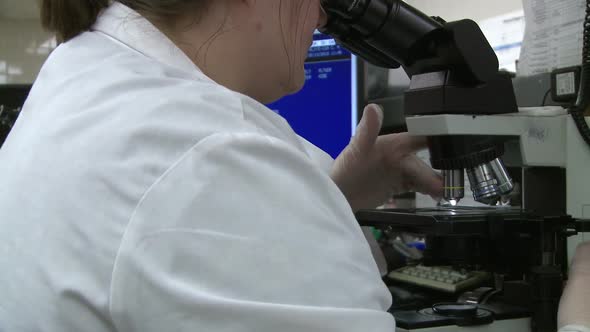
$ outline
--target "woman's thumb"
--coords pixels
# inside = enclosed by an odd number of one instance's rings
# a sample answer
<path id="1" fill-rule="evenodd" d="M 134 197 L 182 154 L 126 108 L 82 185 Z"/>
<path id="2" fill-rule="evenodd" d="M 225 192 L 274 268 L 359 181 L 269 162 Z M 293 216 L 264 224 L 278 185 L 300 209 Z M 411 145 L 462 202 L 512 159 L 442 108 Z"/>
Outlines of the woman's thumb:
<path id="1" fill-rule="evenodd" d="M 357 127 L 355 135 L 351 141 L 362 151 L 365 151 L 369 149 L 374 145 L 382 126 L 383 118 L 383 111 L 379 105 L 371 104 L 364 107 L 363 115 L 359 124 Z"/>

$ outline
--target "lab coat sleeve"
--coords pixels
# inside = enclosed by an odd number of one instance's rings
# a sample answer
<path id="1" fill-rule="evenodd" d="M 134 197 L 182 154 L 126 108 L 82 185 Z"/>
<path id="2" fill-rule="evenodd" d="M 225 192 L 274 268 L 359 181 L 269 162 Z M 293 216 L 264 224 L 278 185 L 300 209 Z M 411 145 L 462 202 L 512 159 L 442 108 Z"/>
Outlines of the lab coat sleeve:
<path id="1" fill-rule="evenodd" d="M 325 331 L 391 332 L 396 328 L 393 317 L 385 312 L 392 302 L 389 293 L 383 284 L 369 248 L 344 198 L 327 174 L 318 169 L 305 154 L 279 139 L 257 134 L 214 134 L 199 143 L 161 177 L 148 191 L 138 206 L 128 226 L 114 266 L 111 290 L 110 311 L 118 331 L 208 331 L 266 331 L 299 332 Z"/>
<path id="2" fill-rule="evenodd" d="M 330 174 L 334 163 L 334 159 L 328 154 L 304 138 L 300 136 L 298 136 L 307 153 L 315 162 L 318 167 L 327 174 Z"/>

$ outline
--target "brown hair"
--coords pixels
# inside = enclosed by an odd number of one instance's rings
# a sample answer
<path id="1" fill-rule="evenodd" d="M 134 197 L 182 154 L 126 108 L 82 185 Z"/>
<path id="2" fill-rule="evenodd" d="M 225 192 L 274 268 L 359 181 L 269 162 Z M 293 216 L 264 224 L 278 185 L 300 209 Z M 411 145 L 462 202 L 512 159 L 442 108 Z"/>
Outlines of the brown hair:
<path id="1" fill-rule="evenodd" d="M 44 28 L 56 33 L 57 38 L 59 42 L 65 42 L 86 31 L 95 23 L 100 12 L 108 6 L 110 2 L 109 0 L 42 0 L 41 9 L 41 20 Z M 164 21 L 168 21 L 186 12 L 190 9 L 197 9 L 196 7 L 203 5 L 205 1 L 193 0 L 116 0 L 119 2 L 135 10 L 143 15 L 152 19 Z"/>

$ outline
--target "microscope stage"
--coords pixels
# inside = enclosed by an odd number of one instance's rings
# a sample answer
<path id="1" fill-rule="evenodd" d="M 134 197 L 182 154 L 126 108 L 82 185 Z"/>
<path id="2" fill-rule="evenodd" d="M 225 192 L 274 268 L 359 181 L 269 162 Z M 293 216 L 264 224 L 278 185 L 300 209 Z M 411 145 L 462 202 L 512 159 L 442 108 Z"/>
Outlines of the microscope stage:
<path id="1" fill-rule="evenodd" d="M 372 210 L 361 210 L 355 214 L 361 226 L 370 226 L 378 228 L 388 228 L 396 230 L 434 235 L 452 234 L 457 235 L 483 235 L 489 232 L 490 222 L 514 225 L 519 225 L 523 222 L 542 220 L 519 209 L 508 207 L 437 207 L 439 208 L 416 209 L 394 209 Z"/>

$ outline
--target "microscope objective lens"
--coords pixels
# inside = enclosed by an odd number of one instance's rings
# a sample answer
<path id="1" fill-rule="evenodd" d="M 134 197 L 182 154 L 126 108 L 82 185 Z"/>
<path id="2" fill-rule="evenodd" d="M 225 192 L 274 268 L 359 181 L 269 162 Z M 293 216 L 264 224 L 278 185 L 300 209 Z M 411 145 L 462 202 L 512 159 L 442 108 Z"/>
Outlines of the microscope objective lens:
<path id="1" fill-rule="evenodd" d="M 464 197 L 464 169 L 457 169 L 453 170 L 442 170 L 443 181 L 444 185 L 443 186 L 444 191 L 443 196 L 444 200 L 448 202 L 454 206 Z"/>

